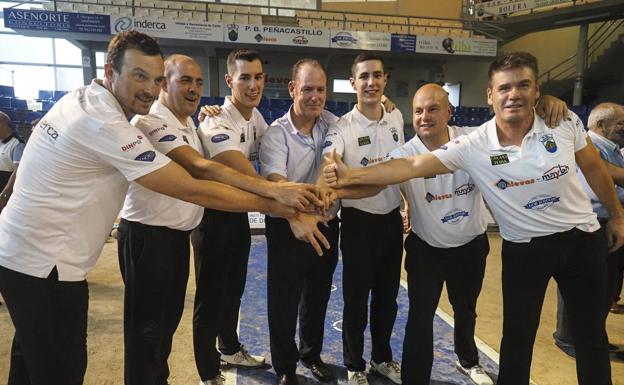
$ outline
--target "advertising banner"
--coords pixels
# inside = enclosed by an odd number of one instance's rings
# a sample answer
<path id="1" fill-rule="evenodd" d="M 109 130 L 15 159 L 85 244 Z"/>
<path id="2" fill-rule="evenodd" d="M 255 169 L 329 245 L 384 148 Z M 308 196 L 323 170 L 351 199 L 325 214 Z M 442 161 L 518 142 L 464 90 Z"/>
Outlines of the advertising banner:
<path id="1" fill-rule="evenodd" d="M 155 37 L 175 39 L 197 40 L 208 41 L 222 41 L 223 37 L 221 24 L 191 21 L 178 21 L 162 19 L 122 16 L 111 18 L 110 27 L 112 34 L 133 29 L 150 35 Z"/>
<path id="2" fill-rule="evenodd" d="M 228 24 L 223 26 L 223 41 L 228 42 L 244 43 L 278 45 L 301 46 L 320 47 L 327 48 L 329 43 L 329 31 L 322 29 L 280 26 L 241 24 Z"/>
<path id="3" fill-rule="evenodd" d="M 415 49 L 416 53 L 428 53 L 454 55 L 491 56 L 496 56 L 497 52 L 497 41 L 493 39 L 471 39 L 455 37 L 431 36 L 418 35 L 416 39 L 416 45 Z"/>
<path id="4" fill-rule="evenodd" d="M 330 33 L 330 48 L 340 48 L 364 50 L 390 51 L 391 47 L 391 36 L 389 33 L 357 31 L 331 30 Z"/>
<path id="5" fill-rule="evenodd" d="M 80 33 L 103 34 L 111 34 L 110 15 L 88 14 L 48 11 L 44 10 L 31 10 L 11 8 L 3 8 L 5 28 L 16 29 L 57 32 L 75 32 Z"/>
<path id="6" fill-rule="evenodd" d="M 391 34 L 391 52 L 409 52 L 414 53 L 416 45 L 416 35 L 400 34 Z"/>
<path id="7" fill-rule="evenodd" d="M 478 16 L 497 15 L 507 14 L 520 11 L 556 5 L 563 3 L 570 3 L 570 0 L 495 0 L 481 3 L 476 6 Z"/>

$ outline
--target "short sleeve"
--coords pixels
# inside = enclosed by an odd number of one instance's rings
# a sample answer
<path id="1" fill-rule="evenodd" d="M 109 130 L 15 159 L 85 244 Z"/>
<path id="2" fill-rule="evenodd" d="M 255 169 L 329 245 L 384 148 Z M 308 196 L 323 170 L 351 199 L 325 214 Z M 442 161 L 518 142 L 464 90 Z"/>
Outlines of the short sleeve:
<path id="1" fill-rule="evenodd" d="M 411 147 L 411 143 L 409 142 L 397 148 L 396 148 L 392 151 L 391 151 L 389 155 L 390 159 L 397 159 L 406 158 L 411 156 L 416 155 L 413 151 L 410 151 Z"/>
<path id="2" fill-rule="evenodd" d="M 398 116 L 397 119 L 399 121 L 400 127 L 400 144 L 405 144 L 404 122 L 401 112 L 398 109 L 394 110 L 396 111 Z"/>
<path id="3" fill-rule="evenodd" d="M 583 123 L 579 117 L 573 112 L 570 111 L 568 112 L 570 120 L 565 123 L 571 125 L 574 132 L 574 151 L 576 152 L 584 148 L 587 144 L 587 138 L 588 136 Z"/>
<path id="4" fill-rule="evenodd" d="M 12 162 L 17 165 L 20 161 L 24 150 L 25 148 L 25 143 L 21 142 L 18 142 L 16 146 L 13 148 L 12 155 Z"/>
<path id="5" fill-rule="evenodd" d="M 432 152 L 432 154 L 438 158 L 449 170 L 454 171 L 458 169 L 463 169 L 467 165 L 466 160 L 466 155 L 470 146 L 470 137 L 465 135 L 454 139 Z"/>
<path id="6" fill-rule="evenodd" d="M 188 145 L 183 139 L 179 132 L 176 128 L 172 127 L 162 120 L 151 116 L 141 116 L 132 121 L 133 125 L 141 130 L 156 150 L 164 154 L 168 154 L 171 151 L 181 146 Z"/>
<path id="7" fill-rule="evenodd" d="M 338 155 L 343 156 L 344 152 L 344 141 L 340 133 L 340 126 L 337 124 L 332 124 L 329 129 L 324 142 L 322 146 L 323 148 L 322 150 L 323 154 L 328 154 L 335 150 Z"/>
<path id="8" fill-rule="evenodd" d="M 288 151 L 282 127 L 276 125 L 272 125 L 264 133 L 260 147 L 259 156 L 261 167 L 261 172 L 262 176 L 266 177 L 271 174 L 278 174 L 288 179 L 287 165 Z"/>
<path id="9" fill-rule="evenodd" d="M 232 150 L 236 151 L 240 151 L 239 142 L 240 144 L 240 137 L 236 135 L 236 131 L 226 126 L 224 120 L 216 117 L 212 117 L 204 120 L 200 125 L 198 133 L 204 147 L 212 158 L 213 157 L 223 152 Z"/>
<path id="10" fill-rule="evenodd" d="M 120 171 L 128 181 L 132 181 L 163 167 L 169 163 L 170 159 L 156 150 L 149 141 L 145 138 L 144 133 L 126 121 L 117 121 L 100 127 L 96 136 L 82 140 L 82 144 L 97 155 L 101 160 Z"/>

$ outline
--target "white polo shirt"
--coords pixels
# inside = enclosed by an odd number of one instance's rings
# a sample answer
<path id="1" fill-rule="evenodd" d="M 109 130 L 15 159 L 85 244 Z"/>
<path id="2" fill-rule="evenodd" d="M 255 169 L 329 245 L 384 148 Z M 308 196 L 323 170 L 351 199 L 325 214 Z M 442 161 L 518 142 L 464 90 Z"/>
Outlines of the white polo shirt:
<path id="1" fill-rule="evenodd" d="M 352 168 L 359 168 L 377 164 L 389 159 L 389 153 L 398 147 L 404 144 L 404 122 L 400 112 L 397 108 L 390 113 L 384 111 L 380 121 L 372 121 L 367 118 L 354 106 L 353 110 L 341 117 L 334 128 L 330 129 L 323 151 L 324 154 L 329 153 L 334 149 L 342 158 L 346 165 Z M 351 207 L 374 214 L 386 214 L 400 206 L 401 199 L 398 185 L 390 185 L 375 196 L 359 199 L 342 199 L 342 207 Z"/>
<path id="2" fill-rule="evenodd" d="M 486 231 L 488 222 L 487 211 L 485 207 L 481 193 L 468 173 L 462 170 L 457 170 L 452 173 L 439 175 L 429 178 L 415 178 L 401 184 L 401 188 L 406 194 L 410 209 L 410 221 L 413 232 L 421 239 L 433 247 L 446 248 L 462 246 Z M 417 135 L 407 143 L 389 153 L 391 158 L 402 158 L 429 153 L 428 149 Z M 474 130 L 474 128 L 448 127 L 449 138 L 452 140 Z"/>
<path id="3" fill-rule="evenodd" d="M 258 160 L 259 143 L 260 139 L 268 127 L 260 112 L 255 108 L 253 109 L 252 116 L 250 120 L 245 119 L 231 101 L 229 95 L 225 100 L 222 106 L 222 111 L 219 115 L 206 119 L 200 124 L 199 131 L 199 135 L 207 158 L 211 158 L 223 152 L 233 150 L 242 152 L 250 161 L 254 161 Z"/>
<path id="4" fill-rule="evenodd" d="M 0 142 L 0 171 L 9 172 L 13 172 L 16 168 L 20 161 L 25 145 L 25 143 L 12 135 L 7 138 L 1 141 Z"/>
<path id="5" fill-rule="evenodd" d="M 482 192 L 500 228 L 501 236 L 506 240 L 516 242 L 528 242 L 533 238 L 566 231 L 576 227 L 583 231 L 591 232 L 598 229 L 599 225 L 589 200 L 581 185 L 576 172 L 575 152 L 585 148 L 587 135 L 579 118 L 574 114 L 571 121 L 563 121 L 554 129 L 547 128 L 543 120 L 536 115 L 531 129 L 524 138 L 521 146 L 501 146 L 498 140 L 495 117 L 470 134 L 454 139 L 441 148 L 432 152 L 450 170 L 462 169 L 468 172 Z"/>
<path id="6" fill-rule="evenodd" d="M 154 226 L 162 226 L 177 230 L 187 231 L 195 228 L 200 222 L 204 211 L 203 207 L 158 193 L 148 189 L 135 182 L 131 181 L 121 214 L 122 218 L 131 221 Z M 181 123 L 170 110 L 157 100 L 152 106 L 148 115 L 134 117 L 132 124 L 141 130 L 156 149 L 163 154 L 167 154 L 174 149 L 185 145 L 189 145 L 203 155 L 203 150 L 192 118 L 188 117 L 185 124 Z"/>
<path id="7" fill-rule="evenodd" d="M 170 160 L 155 150 L 141 131 L 129 124 L 117 99 L 95 79 L 90 85 L 79 88 L 62 98 L 42 119 L 33 131 L 19 168 L 13 195 L 0 215 L 0 265 L 12 270 L 40 278 L 47 277 L 55 265 L 61 281 L 83 281 L 88 272 L 95 264 L 114 221 L 122 206 L 129 182 L 165 166 Z"/>

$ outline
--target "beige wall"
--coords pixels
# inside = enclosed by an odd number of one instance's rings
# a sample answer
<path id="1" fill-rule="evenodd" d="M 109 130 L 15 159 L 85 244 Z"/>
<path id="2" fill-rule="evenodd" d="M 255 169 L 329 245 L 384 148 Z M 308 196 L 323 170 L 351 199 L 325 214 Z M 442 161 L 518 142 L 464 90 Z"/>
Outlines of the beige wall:
<path id="1" fill-rule="evenodd" d="M 461 0 L 398 0 L 395 2 L 361 2 L 355 3 L 351 2 L 325 3 L 322 4 L 322 10 L 331 11 L 359 12 L 363 13 L 382 14 L 395 14 L 398 16 L 422 16 L 458 19 L 461 11 Z"/>
<path id="2" fill-rule="evenodd" d="M 471 61 L 465 61 L 454 62 L 445 64 L 444 69 L 444 81 L 451 83 L 461 82 L 462 86 L 461 89 L 460 104 L 463 106 L 487 106 L 486 90 L 488 78 L 487 73 L 490 62 Z"/>

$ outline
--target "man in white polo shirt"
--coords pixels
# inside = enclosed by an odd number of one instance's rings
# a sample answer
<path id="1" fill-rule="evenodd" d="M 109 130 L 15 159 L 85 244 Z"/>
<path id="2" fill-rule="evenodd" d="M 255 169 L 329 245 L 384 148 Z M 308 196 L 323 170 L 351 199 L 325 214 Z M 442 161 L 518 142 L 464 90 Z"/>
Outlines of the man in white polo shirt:
<path id="1" fill-rule="evenodd" d="M 472 133 L 452 140 L 431 153 L 409 158 L 392 160 L 369 169 L 349 169 L 334 155 L 335 165 L 324 170 L 327 183 L 335 185 L 398 183 L 413 178 L 447 173 L 459 169 L 467 171 L 488 202 L 499 225 L 502 238 L 504 319 L 498 384 L 528 384 L 532 350 L 546 287 L 551 277 L 556 278 L 571 315 L 573 335 L 577 345 L 577 376 L 580 384 L 611 384 L 603 308 L 605 285 L 606 242 L 590 203 L 576 175 L 576 163 L 580 167 L 592 188 L 610 214 L 606 232 L 610 249 L 615 250 L 624 243 L 624 214 L 605 166 L 586 135 L 581 121 L 574 114 L 571 120 L 562 122 L 555 130 L 548 130 L 543 120 L 534 114 L 533 106 L 539 94 L 537 82 L 537 61 L 531 54 L 521 52 L 503 55 L 491 63 L 489 71 L 488 102 L 494 109 L 497 116 Z M 454 213 L 444 217 L 449 221 L 461 217 L 462 213 Z"/>
<path id="2" fill-rule="evenodd" d="M 13 133 L 11 126 L 11 120 L 4 112 L 0 111 L 0 191 L 3 191 L 0 195 L 0 211 L 5 207 L 11 193 L 6 193 L 3 190 L 14 176 L 20 161 L 25 145 L 24 141 Z"/>
<path id="3" fill-rule="evenodd" d="M 399 211 L 401 197 L 398 186 L 389 186 L 370 198 L 342 200 L 340 248 L 342 252 L 344 309 L 343 314 L 343 354 L 348 373 L 349 384 L 367 384 L 366 363 L 363 359 L 364 336 L 367 320 L 369 294 L 373 295 L 370 310 L 372 346 L 371 369 L 397 383 L 401 383 L 399 363 L 393 361 L 390 339 L 397 312 L 397 297 L 400 278 L 403 239 L 402 220 Z M 352 111 L 343 116 L 328 134 L 324 147 L 324 154 L 334 150 L 349 166 L 366 168 L 385 160 L 388 153 L 404 143 L 404 122 L 399 110 L 387 113 L 380 102 L 387 82 L 383 59 L 373 53 L 363 53 L 354 58 L 351 83 L 357 94 L 357 104 Z"/>
<path id="4" fill-rule="evenodd" d="M 21 162 L 14 193 L 0 216 L 0 291 L 5 300 L 15 328 L 8 384 L 82 384 L 86 366 L 86 346 L 88 291 L 86 275 L 96 262 L 115 218 L 121 208 L 130 181 L 135 181 L 152 190 L 201 205 L 228 210 L 261 210 L 291 216 L 295 211 L 276 202 L 218 183 L 193 179 L 186 171 L 157 151 L 144 137 L 142 132 L 128 123 L 128 119 L 137 114 L 146 114 L 158 94 L 163 78 L 163 63 L 159 46 L 150 36 L 132 30 L 115 36 L 109 44 L 104 81 L 97 80 L 66 95 L 45 116 L 34 130 Z"/>

